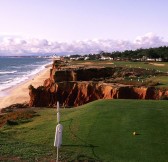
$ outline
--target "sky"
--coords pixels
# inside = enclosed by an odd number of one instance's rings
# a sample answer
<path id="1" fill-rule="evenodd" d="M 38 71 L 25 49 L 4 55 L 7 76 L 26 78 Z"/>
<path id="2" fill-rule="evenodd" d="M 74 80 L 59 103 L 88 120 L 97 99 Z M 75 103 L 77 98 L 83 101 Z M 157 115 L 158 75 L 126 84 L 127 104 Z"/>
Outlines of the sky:
<path id="1" fill-rule="evenodd" d="M 159 46 L 168 45 L 168 36 L 167 31 L 168 23 L 167 19 L 168 13 L 168 1 L 166 0 L 108 0 L 0 0 L 0 55 L 25 55 L 34 54 L 63 53 L 77 53 L 82 54 L 103 51 L 101 50 L 110 52 L 118 50 L 119 51 L 141 48 L 157 47 Z"/>

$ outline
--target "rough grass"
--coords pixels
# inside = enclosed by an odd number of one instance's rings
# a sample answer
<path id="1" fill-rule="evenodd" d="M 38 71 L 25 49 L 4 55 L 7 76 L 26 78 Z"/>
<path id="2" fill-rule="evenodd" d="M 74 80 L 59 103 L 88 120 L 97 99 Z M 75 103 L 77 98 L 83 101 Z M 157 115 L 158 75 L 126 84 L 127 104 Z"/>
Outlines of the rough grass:
<path id="1" fill-rule="evenodd" d="M 168 101 L 136 100 L 100 100 L 85 105 L 78 108 L 68 109 L 61 109 L 61 122 L 64 128 L 63 135 L 63 144 L 60 150 L 60 159 L 63 161 L 100 161 L 131 162 L 135 162 L 139 161 L 148 162 L 157 162 L 159 161 L 166 162 L 168 158 L 168 139 L 167 141 L 168 133 Z M 16 159 L 24 161 L 51 161 L 55 160 L 56 154 L 56 150 L 53 146 L 56 122 L 56 109 L 42 109 L 40 110 L 36 110 L 39 116 L 34 117 L 32 122 L 19 124 L 15 126 L 7 125 L 0 129 L 0 160 L 2 161 Z M 138 135 L 134 136 L 132 132 L 136 131 Z"/>
<path id="2" fill-rule="evenodd" d="M 91 60 L 87 61 L 74 61 L 70 64 L 77 65 L 85 64 L 84 65 L 88 62 L 89 62 L 89 65 L 97 66 L 112 67 L 125 67 L 129 69 L 129 67 L 131 72 L 131 69 L 136 68 L 150 70 L 160 73 L 167 73 L 167 76 L 166 74 L 162 75 L 161 74 L 158 76 L 153 76 L 156 74 L 143 76 L 139 77 L 133 78 L 123 78 L 123 80 L 118 80 L 117 83 L 119 83 L 128 85 L 132 85 L 143 86 L 141 85 L 148 86 L 155 86 L 168 87 L 168 62 L 159 62 L 159 64 L 164 64 L 164 66 L 157 66 L 149 62 L 139 62 L 121 61 L 104 61 L 96 60 L 92 61 Z M 153 62 L 156 63 L 158 62 Z M 112 82 L 114 82 L 113 80 Z"/>
<path id="3" fill-rule="evenodd" d="M 17 125 L 19 124 L 29 122 L 33 120 L 31 119 L 37 115 L 36 112 L 30 109 L 26 110 L 27 111 L 23 110 L 20 110 L 7 113 L 4 113 L 0 115 L 0 127 L 1 127 L 6 124 L 11 125 Z"/>
<path id="4" fill-rule="evenodd" d="M 156 82 L 160 83 L 159 87 L 168 87 L 168 76 L 157 76 L 155 77 L 151 77 L 150 79 L 155 81 Z"/>

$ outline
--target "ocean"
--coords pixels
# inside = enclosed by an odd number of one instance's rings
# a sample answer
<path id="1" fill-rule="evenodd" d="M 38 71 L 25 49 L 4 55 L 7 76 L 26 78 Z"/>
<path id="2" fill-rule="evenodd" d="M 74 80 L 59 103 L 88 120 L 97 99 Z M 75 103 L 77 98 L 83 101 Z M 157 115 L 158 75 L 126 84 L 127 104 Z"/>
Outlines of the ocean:
<path id="1" fill-rule="evenodd" d="M 0 57 L 0 96 L 2 95 L 4 91 L 18 84 L 27 80 L 44 69 L 46 65 L 51 64 L 51 58 L 50 60 L 46 58 L 28 57 Z"/>

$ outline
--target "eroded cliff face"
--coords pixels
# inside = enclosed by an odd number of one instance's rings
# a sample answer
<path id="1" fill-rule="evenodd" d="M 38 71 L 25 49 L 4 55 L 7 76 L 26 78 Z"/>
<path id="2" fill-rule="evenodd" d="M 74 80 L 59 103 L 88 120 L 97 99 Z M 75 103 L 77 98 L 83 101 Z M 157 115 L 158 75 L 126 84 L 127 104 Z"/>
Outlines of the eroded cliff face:
<path id="1" fill-rule="evenodd" d="M 150 71 L 143 69 L 135 68 L 137 69 L 123 69 L 122 67 L 106 68 L 88 68 L 66 69 L 61 69 L 60 64 L 58 64 L 55 61 L 51 70 L 50 71 L 50 78 L 46 79 L 43 86 L 41 86 L 36 89 L 32 86 L 29 87 L 29 91 L 30 99 L 29 106 L 34 107 L 55 107 L 58 100 L 62 106 L 69 107 L 82 105 L 95 100 L 102 99 L 156 99 L 161 99 L 163 96 L 168 98 L 168 89 L 140 86 L 131 86 L 113 83 L 107 83 L 106 81 L 115 79 L 117 77 L 130 77 L 128 76 L 138 77 L 144 75 L 152 75 L 154 71 Z"/>
<path id="2" fill-rule="evenodd" d="M 111 84 L 95 82 L 60 82 L 58 83 L 53 84 L 49 87 L 40 87 L 36 89 L 33 89 L 35 88 L 30 89 L 30 94 L 31 98 L 30 101 L 29 106 L 41 107 L 48 106 L 52 106 L 50 107 L 56 106 L 57 101 L 59 101 L 61 105 L 66 106 L 64 107 L 69 107 L 82 105 L 95 100 L 102 99 L 159 99 L 163 96 L 167 95 L 168 97 L 168 90 L 164 89 L 157 89 L 153 87 L 148 87 L 150 88 L 144 87 L 120 86 L 120 87 Z"/>

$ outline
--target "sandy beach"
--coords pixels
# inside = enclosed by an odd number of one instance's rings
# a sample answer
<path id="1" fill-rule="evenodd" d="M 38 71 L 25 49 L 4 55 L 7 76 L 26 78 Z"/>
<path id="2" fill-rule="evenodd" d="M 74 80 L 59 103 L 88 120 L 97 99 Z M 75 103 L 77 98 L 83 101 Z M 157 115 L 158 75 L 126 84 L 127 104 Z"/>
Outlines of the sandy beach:
<path id="1" fill-rule="evenodd" d="M 19 103 L 29 102 L 29 92 L 28 87 L 30 84 L 34 86 L 35 88 L 41 85 L 43 85 L 44 80 L 48 78 L 49 78 L 50 68 L 51 67 L 46 67 L 45 69 L 34 76 L 29 80 L 25 81 L 25 82 L 15 86 L 15 87 L 12 88 L 6 91 L 4 96 L 2 97 L 1 95 L 0 100 L 0 109 L 1 109 L 12 104 Z"/>

